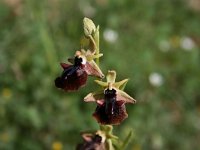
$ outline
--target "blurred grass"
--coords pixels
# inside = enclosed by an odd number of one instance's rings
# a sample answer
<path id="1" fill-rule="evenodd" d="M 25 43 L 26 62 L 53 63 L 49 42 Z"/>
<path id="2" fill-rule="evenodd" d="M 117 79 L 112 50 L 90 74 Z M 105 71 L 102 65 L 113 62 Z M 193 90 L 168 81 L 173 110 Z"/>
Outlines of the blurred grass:
<path id="1" fill-rule="evenodd" d="M 51 149 L 55 143 L 61 143 L 64 149 L 73 149 L 81 140 L 79 132 L 90 129 L 97 129 L 98 125 L 91 115 L 95 108 L 95 104 L 85 104 L 82 100 L 85 95 L 96 88 L 92 78 L 88 81 L 88 85 L 77 93 L 65 93 L 54 88 L 54 78 L 62 72 L 58 62 L 66 62 L 68 57 L 74 56 L 74 51 L 80 48 L 80 39 L 83 34 L 82 25 L 83 16 L 91 17 L 95 23 L 100 25 L 100 48 L 104 55 L 100 61 L 104 73 L 109 69 L 114 69 L 118 72 L 117 79 L 131 78 L 125 90 L 137 100 L 137 105 L 126 106 L 130 117 L 119 126 L 115 126 L 115 133 L 124 139 L 131 128 L 133 128 L 135 137 L 128 149 L 141 150 L 178 149 L 182 150 L 199 149 L 200 133 L 200 68 L 200 47 L 200 11 L 197 4 L 198 0 L 171 0 L 167 1 L 155 0 L 146 1 L 132 0 L 123 1 L 117 0 L 74 1 L 54 0 L 35 1 L 25 0 L 1 0 L 0 5 L 0 125 L 0 149 L 13 150 L 11 149 L 30 150 Z M 116 32 L 119 38 L 114 43 L 107 41 L 103 34 L 108 28 Z M 159 73 L 163 79 L 163 84 L 155 86 L 149 82 L 149 76 L 155 72 Z M 183 38 L 188 38 L 194 42 L 195 46 L 186 50 L 181 42 Z"/>

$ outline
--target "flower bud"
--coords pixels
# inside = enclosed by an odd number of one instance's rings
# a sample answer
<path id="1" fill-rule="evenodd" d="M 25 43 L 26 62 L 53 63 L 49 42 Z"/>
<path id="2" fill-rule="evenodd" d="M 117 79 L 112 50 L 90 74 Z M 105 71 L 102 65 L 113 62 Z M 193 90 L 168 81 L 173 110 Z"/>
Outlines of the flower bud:
<path id="1" fill-rule="evenodd" d="M 84 18 L 83 20 L 84 32 L 85 36 L 87 37 L 96 31 L 96 27 L 92 20 L 88 18 Z"/>

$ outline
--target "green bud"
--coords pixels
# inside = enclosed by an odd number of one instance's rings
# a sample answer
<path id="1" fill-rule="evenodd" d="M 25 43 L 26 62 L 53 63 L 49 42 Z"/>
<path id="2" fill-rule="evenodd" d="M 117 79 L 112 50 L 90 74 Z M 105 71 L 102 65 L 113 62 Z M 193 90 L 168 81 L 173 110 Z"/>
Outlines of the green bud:
<path id="1" fill-rule="evenodd" d="M 93 34 L 96 30 L 96 26 L 95 25 L 91 19 L 85 17 L 83 20 L 84 32 L 85 36 L 88 37 L 88 36 Z"/>

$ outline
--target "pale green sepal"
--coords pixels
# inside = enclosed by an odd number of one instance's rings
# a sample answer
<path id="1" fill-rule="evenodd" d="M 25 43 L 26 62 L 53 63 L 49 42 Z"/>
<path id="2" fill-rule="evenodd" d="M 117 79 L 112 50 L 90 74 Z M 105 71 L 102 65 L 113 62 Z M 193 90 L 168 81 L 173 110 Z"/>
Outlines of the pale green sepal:
<path id="1" fill-rule="evenodd" d="M 103 54 L 101 52 L 100 54 L 94 55 L 90 55 L 86 56 L 87 60 L 87 61 L 91 61 L 97 58 L 99 58 L 103 56 Z"/>
<path id="2" fill-rule="evenodd" d="M 121 100 L 127 103 L 136 103 L 136 100 L 134 99 L 126 93 L 124 91 L 115 89 L 117 90 L 117 100 Z"/>
<path id="3" fill-rule="evenodd" d="M 107 88 L 108 87 L 108 83 L 106 82 L 105 82 L 98 80 L 94 80 L 97 84 L 104 88 Z"/>
<path id="4" fill-rule="evenodd" d="M 114 83 L 113 86 L 118 89 L 123 90 L 124 90 L 125 87 L 129 79 L 124 79 L 124 80 L 117 82 Z"/>
<path id="5" fill-rule="evenodd" d="M 106 75 L 107 82 L 112 84 L 115 83 L 116 76 L 116 72 L 113 70 L 109 70 L 107 76 Z"/>
<path id="6" fill-rule="evenodd" d="M 105 77 L 98 65 L 96 64 L 94 60 L 93 60 L 89 62 L 88 62 L 95 70 L 96 68 L 96 71 L 100 74 L 100 78 L 104 78 Z"/>
<path id="7" fill-rule="evenodd" d="M 98 91 L 92 93 L 89 93 L 84 99 L 85 102 L 97 102 L 95 101 L 100 100 L 104 98 L 104 91 L 102 90 Z"/>

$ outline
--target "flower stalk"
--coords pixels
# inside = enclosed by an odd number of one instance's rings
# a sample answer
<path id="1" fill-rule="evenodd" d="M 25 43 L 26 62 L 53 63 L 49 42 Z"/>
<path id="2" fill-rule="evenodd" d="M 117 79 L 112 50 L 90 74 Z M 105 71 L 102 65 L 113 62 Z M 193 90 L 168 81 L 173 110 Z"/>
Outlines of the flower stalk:
<path id="1" fill-rule="evenodd" d="M 99 26 L 96 27 L 92 20 L 88 18 L 84 18 L 83 21 L 83 25 L 85 37 L 89 39 L 90 41 L 89 47 L 92 53 L 93 51 L 95 55 L 99 55 L 100 52 L 99 47 Z M 99 67 L 99 58 L 100 57 L 96 58 L 96 62 Z"/>
<path id="2" fill-rule="evenodd" d="M 136 100 L 127 94 L 124 90 L 127 83 L 128 79 L 121 80 L 116 82 L 116 78 L 117 74 L 115 70 L 108 70 L 106 77 L 106 81 L 98 80 L 94 80 L 102 89 L 98 91 L 92 92 L 85 96 L 84 101 L 87 102 L 95 102 L 97 106 L 93 114 L 93 116 L 99 124 L 99 128 L 96 132 L 82 133 L 83 142 L 77 146 L 76 150 L 124 150 L 126 147 L 132 136 L 132 130 L 128 135 L 124 142 L 120 141 L 119 138 L 112 133 L 113 129 L 113 125 L 118 125 L 122 123 L 128 116 L 126 109 L 126 104 L 135 104 Z M 75 52 L 74 58 L 69 58 L 68 60 L 70 64 L 62 63 L 61 64 L 63 71 L 60 76 L 55 79 L 55 86 L 67 92 L 76 91 L 81 88 L 85 86 L 88 76 L 88 75 L 97 77 L 103 79 L 104 75 L 101 70 L 99 66 L 99 58 L 104 55 L 100 53 L 99 42 L 99 26 L 96 27 L 92 20 L 88 18 L 83 18 L 83 26 L 85 39 L 87 39 L 86 44 L 82 43 L 81 49 Z M 88 49 L 84 49 L 86 45 Z"/>

